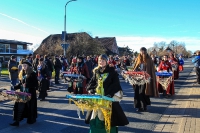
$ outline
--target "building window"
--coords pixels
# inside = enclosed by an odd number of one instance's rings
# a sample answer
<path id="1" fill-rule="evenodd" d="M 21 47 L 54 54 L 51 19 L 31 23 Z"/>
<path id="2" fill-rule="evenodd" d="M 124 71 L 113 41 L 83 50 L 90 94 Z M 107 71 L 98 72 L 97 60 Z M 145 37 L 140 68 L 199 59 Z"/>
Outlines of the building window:
<path id="1" fill-rule="evenodd" d="M 17 50 L 23 50 L 23 45 L 17 45 Z"/>
<path id="2" fill-rule="evenodd" d="M 0 44 L 0 53 L 10 53 L 10 44 Z"/>

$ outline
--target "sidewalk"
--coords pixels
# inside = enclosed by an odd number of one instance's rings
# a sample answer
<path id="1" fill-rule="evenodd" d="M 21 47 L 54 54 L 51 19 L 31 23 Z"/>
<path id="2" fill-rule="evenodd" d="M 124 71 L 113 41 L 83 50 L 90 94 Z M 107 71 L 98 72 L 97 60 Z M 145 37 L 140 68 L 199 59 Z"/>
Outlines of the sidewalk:
<path id="1" fill-rule="evenodd" d="M 194 85 L 196 78 L 195 72 L 193 71 L 192 71 L 189 76 L 186 82 L 188 83 L 187 86 L 184 87 L 180 89 L 180 90 L 176 96 L 174 96 L 174 99 L 171 103 L 167 108 L 164 113 L 161 117 L 157 125 L 155 125 L 155 130 L 154 128 L 153 132 L 163 132 L 168 133 L 166 132 L 181 133 L 200 133 L 200 86 L 198 85 Z"/>

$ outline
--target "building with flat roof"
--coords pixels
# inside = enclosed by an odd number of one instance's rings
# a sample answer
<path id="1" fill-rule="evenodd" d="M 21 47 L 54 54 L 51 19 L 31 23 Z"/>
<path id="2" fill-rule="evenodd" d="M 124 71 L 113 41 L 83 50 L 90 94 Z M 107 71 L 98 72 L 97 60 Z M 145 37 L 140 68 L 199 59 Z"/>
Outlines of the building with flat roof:
<path id="1" fill-rule="evenodd" d="M 8 62 L 10 60 L 10 56 L 13 55 L 17 57 L 17 59 L 18 63 L 21 58 L 25 58 L 27 55 L 32 54 L 33 54 L 33 51 L 31 50 L 27 50 L 27 45 L 32 45 L 32 43 L 25 42 L 14 40 L 12 40 L 0 39 L 0 60 L 4 62 Z"/>

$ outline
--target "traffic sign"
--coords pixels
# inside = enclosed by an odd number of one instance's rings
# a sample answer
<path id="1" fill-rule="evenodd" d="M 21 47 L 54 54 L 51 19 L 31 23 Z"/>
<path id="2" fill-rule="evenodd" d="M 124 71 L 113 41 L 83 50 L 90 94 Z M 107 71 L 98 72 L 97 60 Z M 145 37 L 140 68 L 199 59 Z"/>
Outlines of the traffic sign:
<path id="1" fill-rule="evenodd" d="M 69 46 L 69 44 L 61 44 L 62 47 L 65 51 Z"/>

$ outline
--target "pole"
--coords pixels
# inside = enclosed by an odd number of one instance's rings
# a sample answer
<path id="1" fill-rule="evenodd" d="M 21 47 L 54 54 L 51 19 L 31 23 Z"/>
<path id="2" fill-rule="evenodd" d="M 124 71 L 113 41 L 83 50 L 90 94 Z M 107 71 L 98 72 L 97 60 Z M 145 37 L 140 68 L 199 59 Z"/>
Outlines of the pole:
<path id="1" fill-rule="evenodd" d="M 66 42 L 66 7 L 68 4 L 69 3 L 73 1 L 77 1 L 75 0 L 72 0 L 68 1 L 65 5 L 65 9 L 64 22 L 64 46 L 65 44 L 64 49 L 64 56 L 66 56 L 66 44 L 65 46 Z"/>

